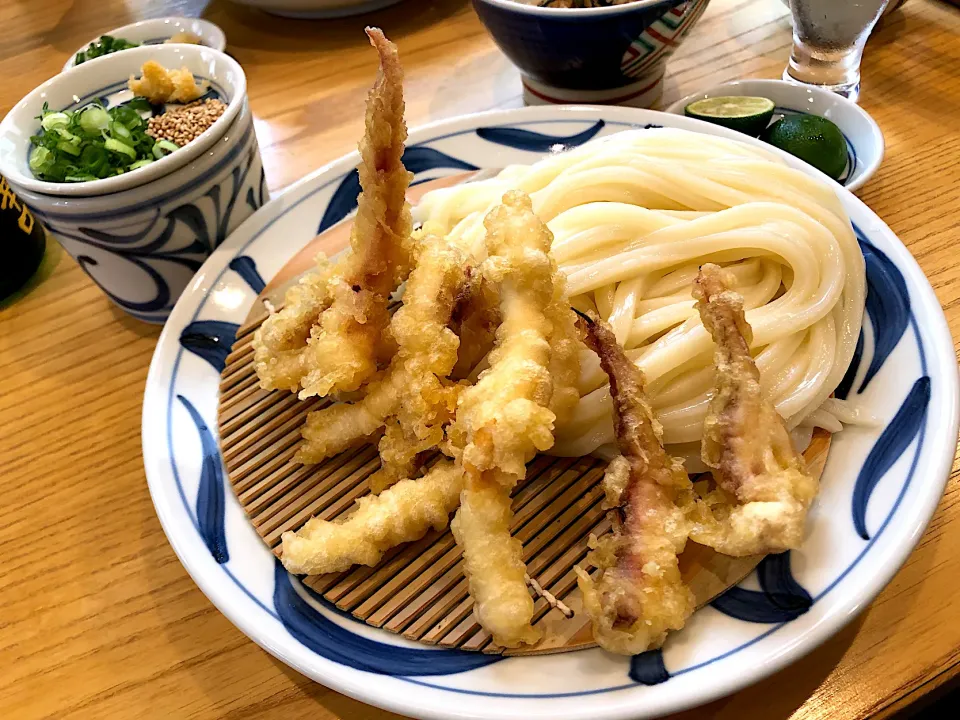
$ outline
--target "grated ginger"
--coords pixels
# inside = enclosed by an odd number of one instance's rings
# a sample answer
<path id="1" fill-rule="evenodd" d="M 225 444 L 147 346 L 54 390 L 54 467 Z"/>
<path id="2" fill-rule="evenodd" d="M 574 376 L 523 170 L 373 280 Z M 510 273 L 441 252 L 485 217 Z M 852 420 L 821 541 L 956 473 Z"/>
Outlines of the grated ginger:
<path id="1" fill-rule="evenodd" d="M 136 95 L 145 97 L 151 104 L 159 104 L 171 102 L 179 102 L 184 103 L 192 101 L 198 98 L 205 92 L 204 88 L 196 83 L 191 72 L 186 68 L 168 70 L 154 60 L 149 60 L 142 65 L 141 72 L 141 78 L 130 77 L 128 84 L 129 89 Z"/>

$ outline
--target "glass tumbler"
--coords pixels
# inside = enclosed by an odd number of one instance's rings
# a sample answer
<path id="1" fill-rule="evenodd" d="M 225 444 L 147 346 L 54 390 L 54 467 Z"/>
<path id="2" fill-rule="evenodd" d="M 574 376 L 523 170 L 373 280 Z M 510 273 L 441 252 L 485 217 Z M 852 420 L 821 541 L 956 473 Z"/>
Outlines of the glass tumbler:
<path id="1" fill-rule="evenodd" d="M 790 0 L 793 19 L 793 46 L 789 62 L 783 76 L 785 80 L 822 87 L 854 101 L 858 99 L 860 87 L 860 65 L 864 47 L 871 31 L 890 0 Z"/>

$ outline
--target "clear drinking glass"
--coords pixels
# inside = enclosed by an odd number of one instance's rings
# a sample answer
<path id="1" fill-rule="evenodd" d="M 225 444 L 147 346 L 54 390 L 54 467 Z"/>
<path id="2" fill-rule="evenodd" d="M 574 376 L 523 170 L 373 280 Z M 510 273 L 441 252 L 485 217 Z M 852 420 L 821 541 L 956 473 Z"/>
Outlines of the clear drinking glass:
<path id="1" fill-rule="evenodd" d="M 783 76 L 785 80 L 822 87 L 855 101 L 859 97 L 860 81 L 860 65 L 864 47 L 870 33 L 890 0 L 790 0 L 793 19 L 793 47 L 788 65 Z"/>

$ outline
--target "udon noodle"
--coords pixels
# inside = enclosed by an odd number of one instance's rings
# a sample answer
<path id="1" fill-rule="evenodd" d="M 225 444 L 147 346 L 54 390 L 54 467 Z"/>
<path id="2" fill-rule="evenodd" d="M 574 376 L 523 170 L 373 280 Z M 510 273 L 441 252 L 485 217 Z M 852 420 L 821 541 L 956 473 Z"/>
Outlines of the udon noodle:
<path id="1" fill-rule="evenodd" d="M 818 425 L 834 432 L 857 413 L 830 397 L 848 369 L 860 331 L 865 295 L 864 263 L 849 220 L 834 190 L 826 183 L 790 167 L 770 152 L 730 140 L 672 128 L 623 131 L 529 165 L 508 167 L 492 178 L 431 191 L 420 201 L 416 219 L 438 224 L 452 239 L 475 254 L 483 252 L 483 218 L 508 189 L 520 189 L 531 195 L 535 210 L 555 235 L 553 253 L 568 277 L 570 300 L 576 308 L 596 310 L 611 323 L 619 340 L 646 375 L 649 393 L 668 444 L 698 443 L 713 380 L 712 341 L 702 326 L 690 291 L 698 266 L 707 261 L 725 265 L 736 279 L 735 290 L 743 295 L 754 337 L 752 346 L 764 389 L 790 428 Z M 581 400 L 572 418 L 557 430 L 556 454 L 584 455 L 613 440 L 609 388 L 594 355 L 583 352 L 580 385 Z"/>

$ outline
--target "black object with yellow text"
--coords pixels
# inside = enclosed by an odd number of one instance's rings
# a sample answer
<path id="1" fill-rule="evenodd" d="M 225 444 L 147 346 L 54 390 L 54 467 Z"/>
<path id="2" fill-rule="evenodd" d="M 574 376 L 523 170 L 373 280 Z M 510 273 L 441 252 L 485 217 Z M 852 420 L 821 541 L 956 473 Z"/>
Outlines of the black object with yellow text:
<path id="1" fill-rule="evenodd" d="M 17 196 L 13 192 L 5 178 L 0 175 L 0 300 L 4 299 L 22 287 L 36 271 L 42 260 L 45 248 L 45 235 L 42 226 Z"/>

